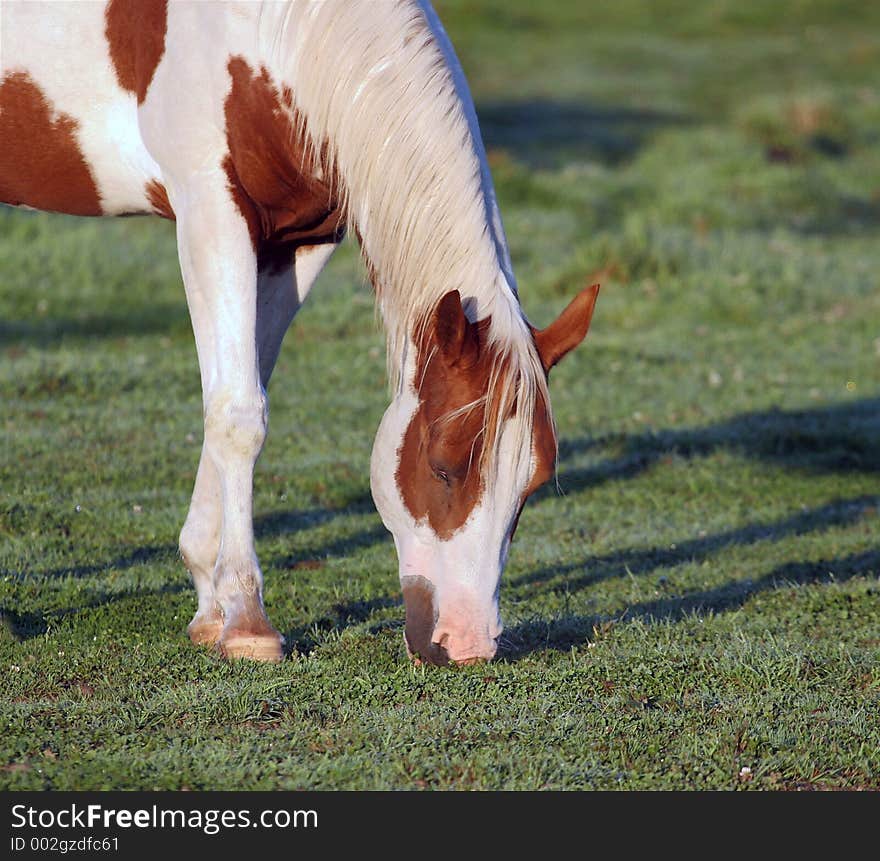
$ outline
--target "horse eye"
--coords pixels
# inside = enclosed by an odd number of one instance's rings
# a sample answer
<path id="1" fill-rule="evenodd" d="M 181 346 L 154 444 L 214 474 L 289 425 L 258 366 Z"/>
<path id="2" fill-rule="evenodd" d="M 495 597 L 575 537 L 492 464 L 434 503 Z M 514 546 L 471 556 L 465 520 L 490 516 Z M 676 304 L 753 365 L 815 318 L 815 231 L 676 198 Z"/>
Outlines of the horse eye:
<path id="1" fill-rule="evenodd" d="M 441 468 L 432 465 L 431 468 L 435 478 L 443 482 L 448 485 L 451 483 L 449 475 L 447 471 Z"/>

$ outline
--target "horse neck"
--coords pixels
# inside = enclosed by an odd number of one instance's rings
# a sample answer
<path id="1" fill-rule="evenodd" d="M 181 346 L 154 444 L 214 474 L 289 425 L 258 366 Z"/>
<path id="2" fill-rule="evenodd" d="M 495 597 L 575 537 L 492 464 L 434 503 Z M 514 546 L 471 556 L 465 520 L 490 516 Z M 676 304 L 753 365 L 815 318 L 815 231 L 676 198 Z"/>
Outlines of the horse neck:
<path id="1" fill-rule="evenodd" d="M 521 317 L 507 249 L 471 98 L 452 47 L 429 4 L 418 0 L 379 4 L 366 0 L 350 0 L 344 4 L 288 4 L 282 28 L 283 79 L 288 83 L 316 152 L 331 153 L 333 173 L 343 197 L 349 225 L 358 235 L 372 276 L 388 336 L 392 371 L 413 331 L 448 290 L 458 290 L 472 319 L 493 315 L 493 325 L 526 330 Z"/>

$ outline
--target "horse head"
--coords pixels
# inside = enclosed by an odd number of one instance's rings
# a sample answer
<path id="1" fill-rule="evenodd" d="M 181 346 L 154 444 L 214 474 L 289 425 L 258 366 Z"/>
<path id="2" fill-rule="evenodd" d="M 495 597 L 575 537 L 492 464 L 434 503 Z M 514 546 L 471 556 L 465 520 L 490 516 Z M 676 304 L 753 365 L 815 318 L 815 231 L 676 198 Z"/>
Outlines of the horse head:
<path id="1" fill-rule="evenodd" d="M 446 294 L 422 324 L 413 330 L 398 391 L 380 423 L 372 454 L 371 485 L 376 507 L 395 541 L 406 614 L 405 642 L 412 657 L 434 664 L 469 663 L 493 658 L 497 650 L 502 627 L 499 610 L 500 579 L 525 499 L 553 475 L 558 447 L 545 383 L 550 369 L 587 335 L 599 287 L 595 286 L 584 289 L 553 324 L 540 331 L 525 324 L 526 350 L 512 350 L 493 334 L 491 318 L 469 321 L 457 290 Z M 536 377 L 527 385 L 529 373 Z"/>

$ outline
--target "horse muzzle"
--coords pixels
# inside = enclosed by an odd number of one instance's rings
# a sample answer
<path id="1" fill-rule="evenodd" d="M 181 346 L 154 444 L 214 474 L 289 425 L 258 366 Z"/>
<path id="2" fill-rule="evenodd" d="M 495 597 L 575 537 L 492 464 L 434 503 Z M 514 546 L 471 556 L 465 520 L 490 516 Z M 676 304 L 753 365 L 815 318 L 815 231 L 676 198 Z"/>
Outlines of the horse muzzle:
<path id="1" fill-rule="evenodd" d="M 491 660 L 496 655 L 501 628 L 495 609 L 487 616 L 495 622 L 491 626 L 482 619 L 477 619 L 457 602 L 442 607 L 435 586 L 426 577 L 407 575 L 401 580 L 406 611 L 405 642 L 410 657 L 417 662 L 441 666 L 474 664 Z"/>

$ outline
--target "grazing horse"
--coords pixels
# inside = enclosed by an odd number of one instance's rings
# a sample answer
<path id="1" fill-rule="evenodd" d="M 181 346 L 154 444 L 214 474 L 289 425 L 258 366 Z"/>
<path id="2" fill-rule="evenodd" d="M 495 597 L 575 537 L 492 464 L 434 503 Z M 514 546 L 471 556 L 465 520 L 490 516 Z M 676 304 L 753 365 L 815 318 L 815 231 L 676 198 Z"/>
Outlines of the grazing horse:
<path id="1" fill-rule="evenodd" d="M 267 386 L 284 333 L 347 229 L 357 236 L 385 327 L 393 398 L 381 422 L 372 452 L 371 487 L 376 506 L 396 545 L 406 616 L 405 641 L 411 657 L 439 665 L 493 658 L 502 628 L 498 608 L 500 578 L 524 500 L 554 473 L 557 446 L 547 387 L 548 370 L 587 333 L 598 287 L 587 288 L 543 331 L 530 326 L 521 308 L 475 113 L 459 64 L 436 14 L 426 0 L 290 0 L 286 2 L 190 2 L 186 0 L 121 0 L 81 3 L 8 2 L 0 9 L 0 202 L 51 211 L 90 216 L 153 213 L 175 220 L 179 257 L 201 372 L 205 434 L 192 500 L 180 537 L 180 550 L 198 593 L 198 608 L 187 630 L 194 643 L 214 645 L 227 656 L 279 661 L 284 640 L 267 619 L 252 524 L 253 470 L 267 431 Z"/>

